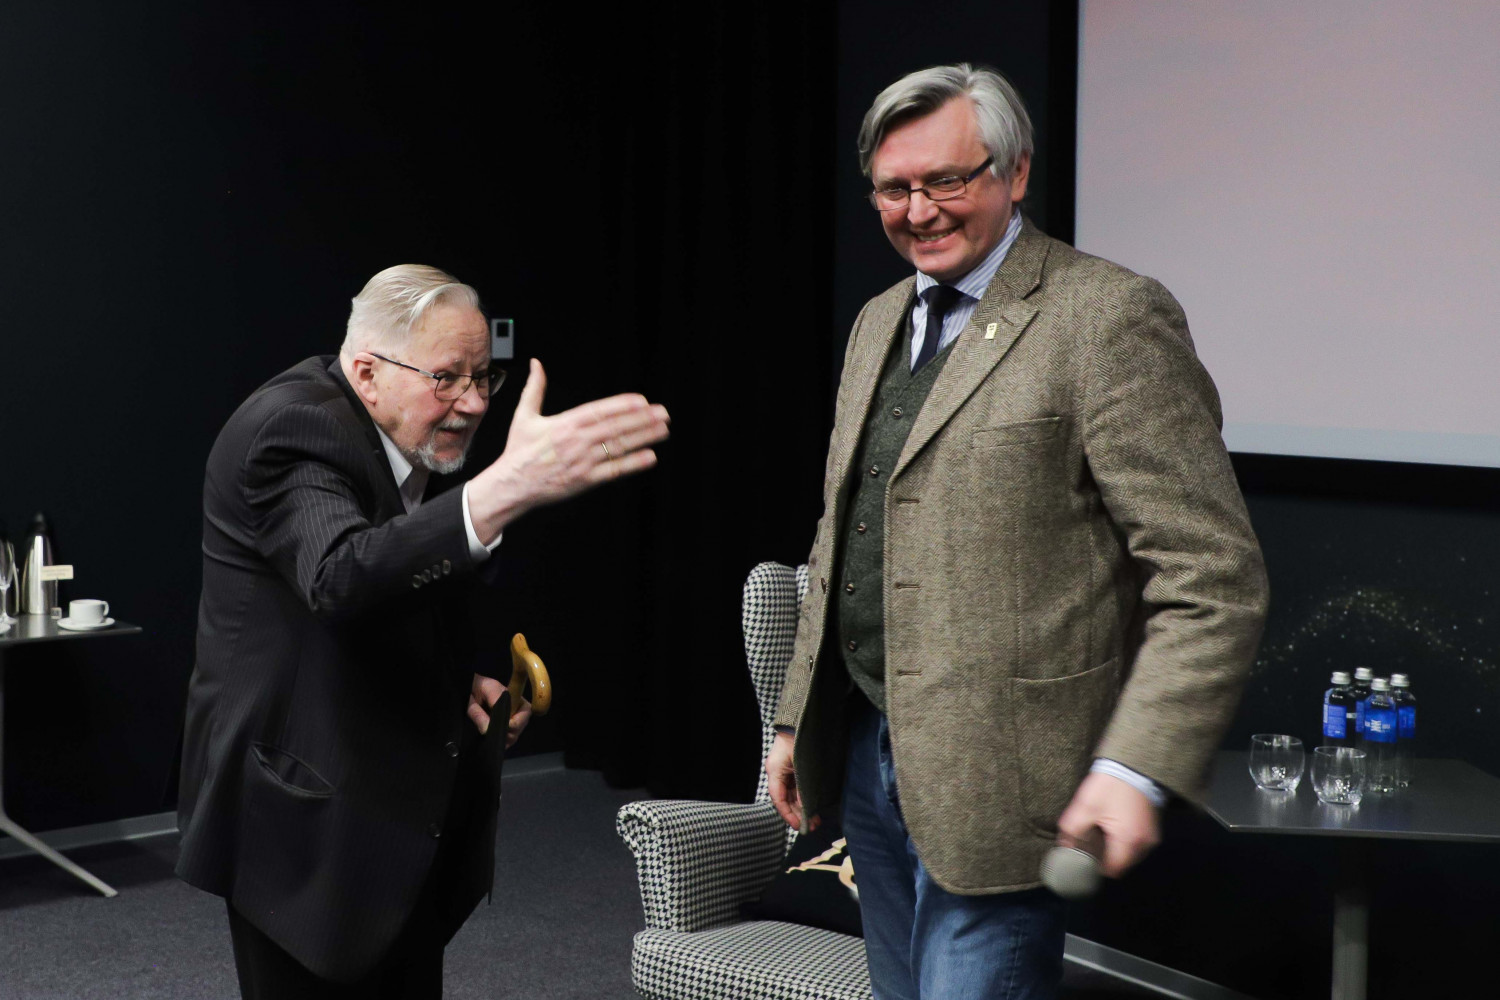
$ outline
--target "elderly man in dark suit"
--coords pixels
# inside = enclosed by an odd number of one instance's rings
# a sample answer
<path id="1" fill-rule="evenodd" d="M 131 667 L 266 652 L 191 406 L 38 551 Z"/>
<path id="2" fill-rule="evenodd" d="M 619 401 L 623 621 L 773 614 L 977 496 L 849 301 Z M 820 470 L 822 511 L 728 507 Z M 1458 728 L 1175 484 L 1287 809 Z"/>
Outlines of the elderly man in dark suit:
<path id="1" fill-rule="evenodd" d="M 1061 976 L 1064 906 L 1038 882 L 1039 862 L 1051 844 L 1102 841 L 1102 871 L 1119 876 L 1157 842 L 1157 810 L 1169 793 L 1195 798 L 1254 655 L 1267 602 L 1263 563 L 1220 436 L 1219 397 L 1195 355 L 1181 309 L 1161 284 L 1047 238 L 1020 214 L 1032 153 L 1030 122 L 1013 88 L 997 74 L 962 64 L 914 72 L 879 94 L 860 131 L 861 160 L 887 238 L 918 272 L 866 304 L 849 339 L 827 465 L 823 514 L 808 562 L 812 579 L 777 720 L 781 732 L 766 763 L 774 802 L 791 825 L 816 824 L 819 811 L 838 805 L 856 873 L 875 997 L 938 1000 L 1055 996 Z"/>
<path id="2" fill-rule="evenodd" d="M 188 698 L 180 809 L 182 879 L 226 898 L 241 989 L 245 997 L 441 997 L 443 947 L 491 885 L 498 788 L 478 749 L 481 739 L 516 739 L 528 712 L 519 712 L 510 731 L 484 736 L 502 687 L 476 652 L 475 629 L 462 610 L 470 587 L 504 560 L 494 552 L 506 527 L 526 511 L 655 464 L 651 445 L 667 437 L 667 412 L 634 394 L 599 400 L 551 417 L 540 414 L 546 379 L 534 360 L 502 456 L 463 485 L 423 501 L 429 472 L 455 473 L 504 373 L 491 365 L 489 331 L 474 290 L 434 267 L 403 265 L 377 273 L 355 299 L 340 355 L 310 358 L 261 386 L 231 417 L 210 454 L 205 482 L 204 567 L 196 663 Z"/>

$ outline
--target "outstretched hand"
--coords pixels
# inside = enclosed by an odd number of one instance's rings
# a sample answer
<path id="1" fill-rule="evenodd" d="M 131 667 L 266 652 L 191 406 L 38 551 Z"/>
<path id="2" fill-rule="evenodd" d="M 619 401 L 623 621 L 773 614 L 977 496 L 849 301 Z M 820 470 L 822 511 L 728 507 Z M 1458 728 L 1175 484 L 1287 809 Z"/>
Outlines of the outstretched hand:
<path id="1" fill-rule="evenodd" d="M 470 507 L 477 534 L 488 543 L 506 524 L 532 508 L 566 499 L 600 484 L 654 467 L 657 457 L 651 446 L 668 438 L 670 418 L 664 406 L 651 403 L 641 394 L 622 394 L 586 403 L 549 417 L 541 413 L 547 382 L 542 363 L 532 358 L 528 377 L 513 418 L 503 454 L 471 482 Z"/>

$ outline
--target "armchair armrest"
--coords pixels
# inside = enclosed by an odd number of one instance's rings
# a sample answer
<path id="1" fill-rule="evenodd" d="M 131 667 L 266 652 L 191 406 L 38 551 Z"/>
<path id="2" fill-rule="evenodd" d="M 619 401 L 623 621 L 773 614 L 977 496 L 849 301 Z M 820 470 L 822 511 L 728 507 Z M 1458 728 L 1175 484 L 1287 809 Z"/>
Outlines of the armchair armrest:
<path id="1" fill-rule="evenodd" d="M 692 932 L 740 920 L 738 905 L 757 896 L 779 869 L 787 850 L 788 829 L 769 803 L 740 804 L 679 800 L 648 800 L 626 804 L 617 814 L 617 831 L 634 852 L 647 928 Z"/>

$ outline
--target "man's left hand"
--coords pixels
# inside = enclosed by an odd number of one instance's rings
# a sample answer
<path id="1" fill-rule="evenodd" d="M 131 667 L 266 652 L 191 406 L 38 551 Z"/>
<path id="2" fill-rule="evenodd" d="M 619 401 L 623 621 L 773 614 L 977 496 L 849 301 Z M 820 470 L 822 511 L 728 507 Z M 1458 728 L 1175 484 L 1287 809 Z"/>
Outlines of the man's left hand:
<path id="1" fill-rule="evenodd" d="M 1140 791 L 1123 781 L 1107 774 L 1090 772 L 1081 783 L 1069 805 L 1058 819 L 1058 843 L 1063 846 L 1079 846 L 1095 827 L 1104 834 L 1104 851 L 1099 871 L 1107 877 L 1117 878 L 1144 857 L 1160 840 L 1157 809 Z"/>
<path id="2" fill-rule="evenodd" d="M 475 673 L 467 713 L 481 734 L 486 734 L 490 723 L 490 712 L 507 689 L 500 681 Z M 531 704 L 523 698 L 518 709 L 510 719 L 506 743 L 507 750 L 513 746 L 528 723 L 531 716 Z"/>

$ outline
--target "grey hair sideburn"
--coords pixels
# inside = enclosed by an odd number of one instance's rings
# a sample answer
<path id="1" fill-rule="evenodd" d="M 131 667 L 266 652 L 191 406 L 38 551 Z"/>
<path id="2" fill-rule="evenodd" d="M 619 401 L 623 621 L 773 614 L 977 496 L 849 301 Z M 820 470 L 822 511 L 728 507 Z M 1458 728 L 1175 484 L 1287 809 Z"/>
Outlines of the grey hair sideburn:
<path id="1" fill-rule="evenodd" d="M 966 63 L 932 67 L 911 73 L 887 87 L 878 95 L 865 116 L 857 138 L 861 171 L 867 177 L 871 176 L 873 155 L 889 130 L 900 124 L 932 113 L 954 98 L 966 96 L 973 101 L 982 142 L 995 161 L 990 171 L 998 177 L 1009 178 L 1023 156 L 1030 156 L 1033 151 L 1033 129 L 1026 108 L 1012 85 L 996 71 Z"/>
<path id="2" fill-rule="evenodd" d="M 432 308 L 441 304 L 466 306 L 478 310 L 482 309 L 476 290 L 438 268 L 419 264 L 401 264 L 384 269 L 372 277 L 353 300 L 341 352 L 345 356 L 374 348 L 390 350 L 399 348 Z"/>

